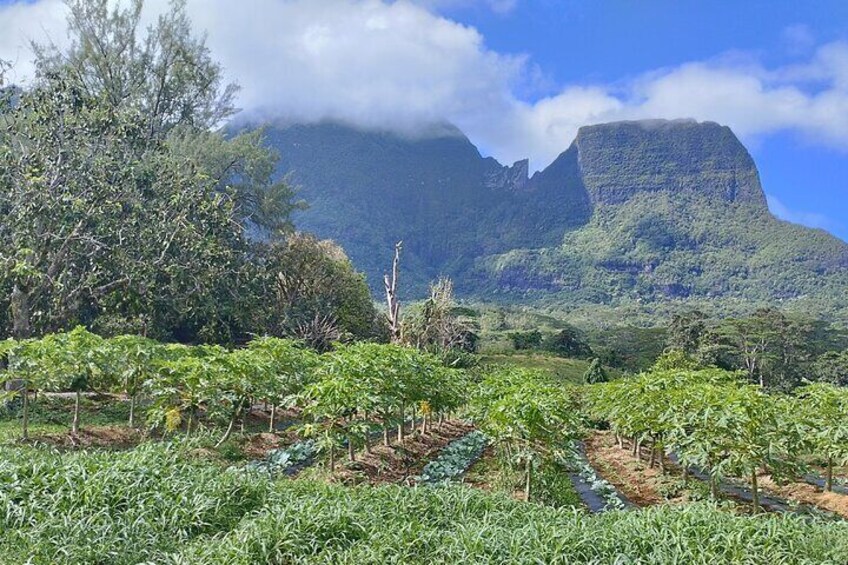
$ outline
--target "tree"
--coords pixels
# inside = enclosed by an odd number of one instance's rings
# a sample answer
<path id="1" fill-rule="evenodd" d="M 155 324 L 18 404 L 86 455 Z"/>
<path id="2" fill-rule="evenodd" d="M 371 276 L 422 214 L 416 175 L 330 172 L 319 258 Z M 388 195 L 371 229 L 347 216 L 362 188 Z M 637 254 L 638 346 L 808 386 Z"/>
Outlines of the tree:
<path id="1" fill-rule="evenodd" d="M 409 313 L 403 321 L 403 341 L 420 349 L 439 351 L 457 350 L 471 352 L 476 349 L 478 338 L 475 325 L 469 317 L 461 315 L 467 311 L 458 307 L 455 301 L 452 280 L 446 277 L 442 277 L 430 285 L 430 297 L 417 309 Z"/>
<path id="2" fill-rule="evenodd" d="M 701 346 L 703 340 L 707 330 L 707 322 L 708 318 L 706 314 L 698 310 L 694 310 L 686 313 L 674 315 L 669 326 L 666 340 L 668 348 L 679 350 L 689 355 L 695 355 Z"/>
<path id="3" fill-rule="evenodd" d="M 377 314 L 368 288 L 362 275 L 356 271 L 342 249 L 332 242 L 306 234 L 292 234 L 283 241 L 267 245 L 260 255 L 268 299 L 265 308 L 265 324 L 270 335 L 295 337 L 303 340 L 320 351 L 328 350 L 334 340 L 351 338 L 366 339 L 381 335 Z"/>
<path id="4" fill-rule="evenodd" d="M 810 440 L 813 454 L 824 459 L 826 468 L 825 491 L 832 491 L 834 464 L 848 464 L 848 390 L 828 383 L 814 383 L 806 386 L 798 390 L 800 417 L 806 428 L 806 435 Z"/>
<path id="5" fill-rule="evenodd" d="M 532 331 L 520 332 L 512 332 L 508 335 L 513 344 L 514 350 L 520 350 L 537 349 L 541 346 L 543 337 L 541 333 L 537 330 L 530 330 Z"/>
<path id="6" fill-rule="evenodd" d="M 401 338 L 401 329 L 400 306 L 397 287 L 398 283 L 400 253 L 402 248 L 402 241 L 398 241 L 395 245 L 392 265 L 391 278 L 388 273 L 384 275 L 384 284 L 386 293 L 387 307 L 387 318 L 389 326 L 390 336 L 392 342 L 399 342 Z"/>
<path id="7" fill-rule="evenodd" d="M 760 309 L 748 318 L 725 320 L 710 331 L 701 350 L 701 356 L 708 363 L 717 363 L 730 369 L 741 368 L 745 370 L 750 381 L 764 387 L 777 388 L 790 388 L 796 385 L 808 359 L 804 341 L 808 328 L 807 324 L 789 318 L 776 309 Z"/>
<path id="8" fill-rule="evenodd" d="M 506 451 L 509 459 L 523 466 L 525 499 L 530 501 L 533 470 L 542 452 L 563 447 L 566 442 L 576 439 L 581 428 L 581 420 L 574 396 L 559 384 L 552 382 L 541 372 L 512 368 L 500 368 L 485 375 L 472 397 L 471 410 L 481 429 Z"/>
<path id="9" fill-rule="evenodd" d="M 584 383 L 589 384 L 595 384 L 609 381 L 608 376 L 599 359 L 594 358 L 583 376 Z"/>
<path id="10" fill-rule="evenodd" d="M 309 381 L 312 372 L 319 363 L 319 358 L 315 353 L 307 349 L 300 343 L 292 340 L 269 337 L 261 337 L 253 340 L 248 344 L 248 348 L 264 356 L 270 364 L 268 377 L 257 382 L 256 395 L 271 402 L 271 414 L 269 424 L 269 432 L 274 432 L 277 407 L 287 403 L 293 403 L 295 395 L 299 394 Z"/>
<path id="11" fill-rule="evenodd" d="M 62 50 L 52 46 L 36 46 L 37 77 L 32 87 L 17 93 L 13 101 L 0 107 L 0 204 L 5 219 L 0 232 L 0 287 L 9 288 L 12 334 L 20 338 L 56 330 L 81 322 L 96 326 L 99 319 L 128 320 L 128 328 L 110 326 L 110 330 L 139 329 L 181 339 L 232 340 L 250 318 L 241 306 L 240 288 L 254 276 L 247 262 L 246 228 L 273 230 L 288 229 L 288 214 L 295 206 L 290 188 L 270 180 L 275 157 L 262 147 L 259 132 L 228 138 L 213 129 L 232 112 L 233 87 L 223 85 L 221 68 L 212 60 L 202 40 L 192 33 L 182 2 L 175 2 L 141 40 L 139 30 L 140 0 L 125 8 L 104 0 L 70 2 L 70 47 Z"/>
<path id="12" fill-rule="evenodd" d="M 568 326 L 543 341 L 542 347 L 546 350 L 563 357 L 581 359 L 593 357 L 593 353 L 591 348 L 576 329 L 570 326 Z"/>
<path id="13" fill-rule="evenodd" d="M 122 390 L 129 398 L 130 406 L 128 424 L 132 428 L 135 424 L 135 410 L 139 395 L 145 382 L 154 377 L 156 368 L 155 362 L 160 353 L 161 346 L 154 340 L 140 336 L 132 335 L 122 335 L 108 339 L 105 343 L 110 371 L 117 374 Z"/>
<path id="14" fill-rule="evenodd" d="M 812 365 L 812 375 L 817 380 L 826 382 L 842 386 L 848 386 L 848 351 L 844 351 L 840 352 L 830 351 L 819 356 Z"/>
<path id="15" fill-rule="evenodd" d="M 40 340 L 40 357 L 45 366 L 49 367 L 47 376 L 48 388 L 54 390 L 71 390 L 75 395 L 71 434 L 77 436 L 80 429 L 81 394 L 89 390 L 110 388 L 113 384 L 109 379 L 111 374 L 108 370 L 108 355 L 103 338 L 88 331 L 81 325 L 69 332 L 49 335 Z"/>

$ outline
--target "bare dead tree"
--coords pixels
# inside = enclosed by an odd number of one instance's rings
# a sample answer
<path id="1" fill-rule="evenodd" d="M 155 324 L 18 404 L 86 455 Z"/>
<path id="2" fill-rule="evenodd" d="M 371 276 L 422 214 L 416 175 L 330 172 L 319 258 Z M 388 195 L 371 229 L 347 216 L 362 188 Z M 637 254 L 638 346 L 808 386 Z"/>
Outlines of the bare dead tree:
<path id="1" fill-rule="evenodd" d="M 386 291 L 387 304 L 388 308 L 388 319 L 392 343 L 399 343 L 401 339 L 400 304 L 397 294 L 398 273 L 400 252 L 402 248 L 402 241 L 398 241 L 395 245 L 394 260 L 393 258 L 391 279 L 388 274 L 384 274 L 384 283 Z"/>

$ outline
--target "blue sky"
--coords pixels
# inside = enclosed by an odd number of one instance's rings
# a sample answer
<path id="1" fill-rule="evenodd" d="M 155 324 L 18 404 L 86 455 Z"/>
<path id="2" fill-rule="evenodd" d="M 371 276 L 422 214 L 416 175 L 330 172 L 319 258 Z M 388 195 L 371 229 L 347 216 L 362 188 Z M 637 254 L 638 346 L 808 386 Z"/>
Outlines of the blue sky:
<path id="1" fill-rule="evenodd" d="M 334 119 L 365 127 L 412 133 L 431 121 L 453 121 L 486 153 L 507 164 L 529 156 L 532 169 L 543 168 L 571 143 L 580 125 L 623 119 L 691 117 L 730 125 L 755 157 L 773 212 L 792 221 L 826 229 L 848 241 L 848 1 L 720 0 L 258 0 L 187 0 L 189 14 L 197 27 L 208 33 L 208 44 L 229 75 L 243 87 L 238 101 L 245 115 L 258 119 L 306 122 Z M 32 74 L 27 40 L 49 37 L 61 45 L 65 38 L 62 0 L 0 1 L 0 58 L 15 62 L 11 80 L 25 83 Z M 150 22 L 167 4 L 167 0 L 147 0 L 144 16 Z"/>

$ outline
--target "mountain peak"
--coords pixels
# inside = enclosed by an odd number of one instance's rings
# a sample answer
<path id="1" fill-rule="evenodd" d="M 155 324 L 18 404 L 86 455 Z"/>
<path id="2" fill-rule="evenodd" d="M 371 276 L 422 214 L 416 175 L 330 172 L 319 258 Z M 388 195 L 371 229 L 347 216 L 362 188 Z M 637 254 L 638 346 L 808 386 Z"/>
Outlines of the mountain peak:
<path id="1" fill-rule="evenodd" d="M 767 211 L 766 200 L 753 159 L 729 127 L 712 122 L 700 122 L 690 119 L 677 120 L 657 120 L 623 121 L 581 127 L 574 143 L 578 151 L 578 158 L 587 191 L 593 204 L 618 204 L 628 200 L 638 192 L 686 192 L 706 197 L 717 202 L 733 202 L 749 204 Z"/>

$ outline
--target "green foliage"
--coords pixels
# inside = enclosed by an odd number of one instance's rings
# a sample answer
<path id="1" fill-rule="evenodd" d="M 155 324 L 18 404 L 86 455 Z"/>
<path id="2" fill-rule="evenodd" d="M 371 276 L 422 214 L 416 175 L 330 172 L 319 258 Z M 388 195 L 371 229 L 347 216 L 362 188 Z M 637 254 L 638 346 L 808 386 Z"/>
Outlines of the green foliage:
<path id="1" fill-rule="evenodd" d="M 267 304 L 258 306 L 264 320 L 263 324 L 271 334 L 292 336 L 303 339 L 316 349 L 327 350 L 334 341 L 351 338 L 362 339 L 385 336 L 385 332 L 379 321 L 370 293 L 362 275 L 356 271 L 342 249 L 331 241 L 319 240 L 310 234 L 292 234 L 282 242 L 271 243 L 263 248 L 261 258 L 264 284 L 270 291 Z M 327 332 L 316 331 L 316 320 L 326 322 Z"/>
<path id="2" fill-rule="evenodd" d="M 492 563 L 533 561 L 547 563 L 609 563 L 625 555 L 635 563 L 843 563 L 848 559 L 847 528 L 842 522 L 824 522 L 785 515 L 743 516 L 721 511 L 706 503 L 680 507 L 661 506 L 638 512 L 612 512 L 598 515 L 522 502 L 460 486 L 431 489 L 411 489 L 397 486 L 354 489 L 302 480 L 271 482 L 259 475 L 221 471 L 220 467 L 188 458 L 177 445 L 147 445 L 126 453 L 89 453 L 57 454 L 34 450 L 1 450 L 0 475 L 6 496 L 0 496 L 0 562 L 7 563 L 196 563 L 424 563 L 441 562 Z"/>
<path id="3" fill-rule="evenodd" d="M 489 370 L 483 377 L 472 397 L 469 409 L 478 427 L 498 446 L 506 449 L 510 459 L 524 467 L 525 485 L 525 498 L 530 500 L 534 469 L 541 459 L 540 446 L 549 449 L 564 448 L 567 443 L 577 438 L 582 428 L 582 419 L 578 407 L 576 394 L 560 383 L 554 382 L 542 372 L 504 367 L 498 367 Z"/>
<path id="4" fill-rule="evenodd" d="M 840 352 L 830 351 L 817 357 L 810 370 L 814 379 L 842 386 L 848 386 L 848 350 Z"/>
<path id="5" fill-rule="evenodd" d="M 595 358 L 591 363 L 589 367 L 583 375 L 583 382 L 587 384 L 595 384 L 609 381 L 609 378 L 599 359 Z"/>
<path id="6" fill-rule="evenodd" d="M 465 472 L 482 453 L 488 442 L 488 438 L 479 431 L 474 431 L 461 438 L 450 443 L 439 453 L 438 457 L 427 463 L 418 479 L 420 483 L 433 485 L 446 483 L 455 480 Z"/>
<path id="7" fill-rule="evenodd" d="M 539 349 L 542 344 L 543 335 L 537 330 L 533 330 L 526 332 L 514 332 L 509 335 L 515 350 Z"/>
<path id="8" fill-rule="evenodd" d="M 575 328 L 569 326 L 564 328 L 557 333 L 545 339 L 542 348 L 547 351 L 551 352 L 564 357 L 583 359 L 591 358 L 593 354 L 591 347 L 587 344 L 582 336 Z"/>
<path id="9" fill-rule="evenodd" d="M 778 479 L 794 476 L 802 468 L 798 457 L 811 437 L 803 419 L 799 418 L 800 407 L 791 398 L 767 394 L 759 387 L 741 384 L 738 373 L 731 373 L 718 369 L 665 368 L 661 366 L 651 372 L 592 387 L 589 393 L 589 406 L 593 416 L 607 420 L 617 434 L 631 437 L 635 441 L 649 440 L 652 449 L 675 451 L 683 464 L 708 469 L 714 482 L 728 476 L 751 478 L 757 504 L 756 472 L 763 467 Z"/>

